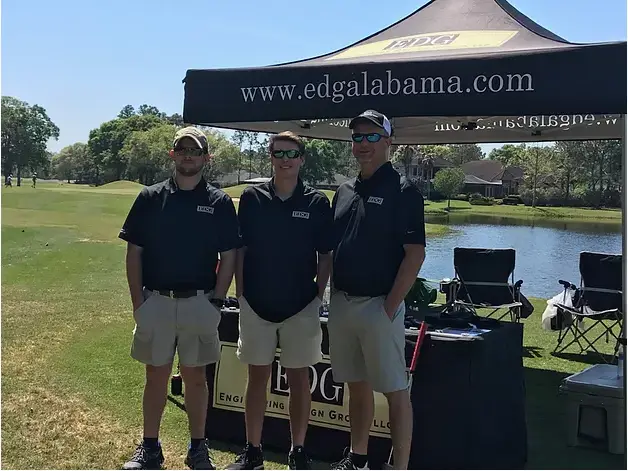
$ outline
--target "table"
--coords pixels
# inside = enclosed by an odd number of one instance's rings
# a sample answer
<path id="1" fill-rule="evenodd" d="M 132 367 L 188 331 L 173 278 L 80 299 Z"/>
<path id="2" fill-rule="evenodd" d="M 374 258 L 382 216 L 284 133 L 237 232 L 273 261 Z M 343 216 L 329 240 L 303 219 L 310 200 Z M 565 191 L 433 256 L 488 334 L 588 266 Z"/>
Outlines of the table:
<path id="1" fill-rule="evenodd" d="M 508 469 L 523 468 L 527 458 L 527 439 L 525 417 L 525 391 L 522 356 L 523 324 L 493 321 L 494 328 L 476 341 L 441 340 L 435 332 L 430 332 L 425 338 L 415 374 L 411 397 L 414 417 L 414 431 L 410 462 L 410 469 Z M 246 367 L 235 358 L 238 335 L 238 309 L 230 311 L 224 309 L 219 330 L 222 351 L 220 364 L 207 367 L 209 402 L 206 427 L 206 438 L 245 445 L 244 409 L 244 395 L 246 380 Z M 321 317 L 323 360 L 310 369 L 312 389 L 312 409 L 306 447 L 312 458 L 325 461 L 335 461 L 341 458 L 342 451 L 349 443 L 348 401 L 346 385 L 333 381 L 328 353 L 328 339 L 326 319 Z M 288 453 L 290 445 L 288 414 L 288 394 L 285 372 L 275 360 L 269 385 L 268 404 L 262 442 L 266 448 Z M 390 446 L 387 404 L 383 395 L 375 393 L 375 416 L 369 446 L 370 469 L 377 469 L 388 457 Z M 417 334 L 416 330 L 406 330 L 406 358 L 409 365 Z M 428 322 L 435 329 L 447 326 L 447 322 L 435 319 Z"/>

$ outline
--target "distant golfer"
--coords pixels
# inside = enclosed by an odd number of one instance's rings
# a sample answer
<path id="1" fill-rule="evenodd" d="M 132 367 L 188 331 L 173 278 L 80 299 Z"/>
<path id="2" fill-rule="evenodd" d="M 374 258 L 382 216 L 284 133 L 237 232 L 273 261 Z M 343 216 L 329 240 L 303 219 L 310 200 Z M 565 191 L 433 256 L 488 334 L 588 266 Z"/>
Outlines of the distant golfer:
<path id="1" fill-rule="evenodd" d="M 191 435 L 191 443 L 184 463 L 192 469 L 213 469 L 205 439 L 205 425 L 208 400 L 205 366 L 217 362 L 220 356 L 218 326 L 221 318 L 220 310 L 233 277 L 236 253 L 239 243 L 238 222 L 233 202 L 224 192 L 209 185 L 201 175 L 209 156 L 206 135 L 191 126 L 176 133 L 170 154 L 175 163 L 175 177 L 143 189 L 132 206 L 119 236 L 127 242 L 126 269 L 136 324 L 130 356 L 147 366 L 143 401 L 144 437 L 123 469 L 159 469 L 164 459 L 158 436 L 162 414 L 165 406 L 175 350 L 179 352 L 180 370 L 185 386 L 185 403 Z M 216 273 L 219 253 L 221 266 Z"/>
<path id="2" fill-rule="evenodd" d="M 271 137 L 269 147 L 275 177 L 267 183 L 249 187 L 243 192 L 239 204 L 239 218 L 243 248 L 238 250 L 236 274 L 236 288 L 240 305 L 238 358 L 249 366 L 246 390 L 245 413 L 247 445 L 228 469 L 263 469 L 264 465 L 261 443 L 263 423 L 267 404 L 267 388 L 277 347 L 281 348 L 280 365 L 286 369 L 287 385 L 290 391 L 290 425 L 292 446 L 288 456 L 289 469 L 310 469 L 310 461 L 304 448 L 311 406 L 309 367 L 320 361 L 322 336 L 319 314 L 322 300 L 331 270 L 331 233 L 332 215 L 329 201 L 325 194 L 306 185 L 298 176 L 306 157 L 304 143 L 296 134 L 285 132 Z"/>
<path id="3" fill-rule="evenodd" d="M 5 177 L 5 188 L 8 187 L 12 187 L 12 178 L 13 178 L 12 174 L 9 174 L 9 175 Z"/>
<path id="4" fill-rule="evenodd" d="M 34 188 L 36 187 L 37 177 L 37 173 L 35 172 L 33 172 L 32 177 L 32 188 Z"/>
<path id="5" fill-rule="evenodd" d="M 352 131 L 352 151 L 360 166 L 358 178 L 340 185 L 333 201 L 335 241 L 332 288 L 328 325 L 331 364 L 334 381 L 348 383 L 351 438 L 351 448 L 341 461 L 333 465 L 333 469 L 363 469 L 367 467 L 367 446 L 374 413 L 373 390 L 383 393 L 388 400 L 394 463 L 396 469 L 407 469 L 411 443 L 413 418 L 406 374 L 405 350 L 404 299 L 415 281 L 425 256 L 424 200 L 418 189 L 395 171 L 388 160 L 393 130 L 389 119 L 379 112 L 368 110 L 352 120 L 349 126 Z"/>

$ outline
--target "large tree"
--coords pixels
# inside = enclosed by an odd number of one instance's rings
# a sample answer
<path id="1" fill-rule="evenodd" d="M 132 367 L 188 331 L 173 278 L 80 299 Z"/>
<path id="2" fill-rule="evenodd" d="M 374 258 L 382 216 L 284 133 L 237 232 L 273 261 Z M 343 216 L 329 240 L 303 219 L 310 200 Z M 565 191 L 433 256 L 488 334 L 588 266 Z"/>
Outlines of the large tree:
<path id="1" fill-rule="evenodd" d="M 457 166 L 459 166 L 467 162 L 484 159 L 484 154 L 481 149 L 477 144 L 453 144 L 448 146 L 450 151 L 448 157 L 448 159 Z"/>
<path id="2" fill-rule="evenodd" d="M 553 163 L 555 159 L 555 153 L 553 147 L 537 145 L 529 148 L 525 154 L 525 159 L 521 165 L 524 170 L 526 186 L 532 190 L 532 207 L 536 206 L 537 196 L 540 184 L 543 178 L 551 175 L 553 168 Z"/>
<path id="3" fill-rule="evenodd" d="M 123 147 L 120 152 L 121 159 L 128 162 L 127 172 L 130 178 L 146 185 L 151 185 L 156 181 L 162 179 L 168 173 L 171 166 L 171 160 L 168 153 L 172 146 L 172 140 L 175 133 L 175 127 L 169 124 L 161 124 L 146 130 L 133 131 L 126 139 Z"/>
<path id="4" fill-rule="evenodd" d="M 440 170 L 434 177 L 434 189 L 440 193 L 448 199 L 448 204 L 447 208 L 449 211 L 451 197 L 457 194 L 462 190 L 464 183 L 465 175 L 461 168 L 457 167 L 458 168 L 448 168 Z"/>
<path id="5" fill-rule="evenodd" d="M 501 147 L 493 149 L 488 155 L 488 159 L 500 161 L 505 167 L 512 166 L 520 166 L 524 165 L 527 158 L 527 153 L 529 149 L 525 144 L 514 145 L 512 144 L 507 144 Z"/>
<path id="6" fill-rule="evenodd" d="M 223 133 L 214 130 L 210 130 L 205 132 L 207 136 L 208 140 L 209 151 L 211 156 L 210 163 L 206 166 L 205 173 L 206 178 L 210 181 L 214 181 L 220 178 L 220 176 L 237 171 L 241 160 L 241 150 L 237 145 L 229 140 Z"/>
<path id="7" fill-rule="evenodd" d="M 53 172 L 56 178 L 69 181 L 74 180 L 81 182 L 93 182 L 96 176 L 93 156 L 89 153 L 89 149 L 85 143 L 78 142 L 65 147 L 58 152 L 53 158 L 52 162 Z"/>
<path id="8" fill-rule="evenodd" d="M 343 167 L 342 162 L 338 160 L 338 148 L 331 141 L 315 139 L 306 139 L 305 163 L 301 170 L 301 176 L 303 180 L 313 185 L 324 182 L 329 182 L 333 181 L 335 176 Z"/>
<path id="9" fill-rule="evenodd" d="M 147 130 L 165 123 L 162 119 L 154 114 L 149 113 L 140 115 L 132 115 L 127 118 L 118 118 L 105 122 L 97 128 L 90 131 L 88 143 L 89 150 L 94 157 L 98 171 L 98 179 L 106 181 L 119 180 L 124 176 L 128 162 L 128 154 L 120 154 L 126 140 L 133 132 Z"/>
<path id="10" fill-rule="evenodd" d="M 38 105 L 30 105 L 13 97 L 3 96 L 1 100 L 1 149 L 2 167 L 6 176 L 16 170 L 17 178 L 17 186 L 21 186 L 22 171 L 27 167 L 33 172 L 48 166 L 50 162 L 47 150 L 47 145 L 50 139 L 59 139 L 59 129 L 48 116 L 45 109 Z"/>

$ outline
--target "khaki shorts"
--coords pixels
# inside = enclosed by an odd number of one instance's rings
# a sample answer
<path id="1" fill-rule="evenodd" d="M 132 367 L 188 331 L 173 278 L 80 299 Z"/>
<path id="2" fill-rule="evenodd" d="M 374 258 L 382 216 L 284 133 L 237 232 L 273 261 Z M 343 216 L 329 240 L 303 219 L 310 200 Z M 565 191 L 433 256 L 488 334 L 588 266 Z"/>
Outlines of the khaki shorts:
<path id="1" fill-rule="evenodd" d="M 259 317 L 250 306 L 243 296 L 239 300 L 240 307 L 239 326 L 239 336 L 237 354 L 238 358 L 244 363 L 259 366 L 272 364 L 278 345 L 281 350 L 280 357 L 280 364 L 286 368 L 302 368 L 311 366 L 321 361 L 322 357 L 321 349 L 322 335 L 319 313 L 321 302 L 318 296 L 300 312 L 280 323 L 269 322 Z"/>
<path id="2" fill-rule="evenodd" d="M 374 391 L 385 393 L 407 389 L 408 385 L 405 356 L 405 303 L 401 303 L 391 321 L 384 309 L 384 297 L 352 297 L 343 292 L 337 291 L 331 296 L 328 323 L 330 358 L 334 382 L 368 382 Z"/>
<path id="3" fill-rule="evenodd" d="M 220 357 L 220 346 L 218 334 L 218 327 L 221 317 L 220 312 L 209 300 L 213 293 L 204 294 L 201 290 L 198 295 L 188 298 L 172 298 L 160 295 L 148 290 L 144 290 L 145 302 L 133 313 L 136 324 L 131 350 L 131 356 L 138 361 L 147 365 L 162 366 L 173 362 L 175 349 L 178 351 L 180 365 L 192 367 L 203 366 L 217 362 Z"/>

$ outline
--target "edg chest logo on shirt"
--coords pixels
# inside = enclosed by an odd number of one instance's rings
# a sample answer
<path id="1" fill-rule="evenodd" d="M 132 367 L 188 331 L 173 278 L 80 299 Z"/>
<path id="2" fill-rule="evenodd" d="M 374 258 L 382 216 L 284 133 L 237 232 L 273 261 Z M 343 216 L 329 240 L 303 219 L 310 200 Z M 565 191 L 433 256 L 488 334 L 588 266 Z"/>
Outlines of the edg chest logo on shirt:
<path id="1" fill-rule="evenodd" d="M 202 212 L 210 214 L 213 214 L 214 212 L 214 208 L 210 206 L 197 205 L 197 212 Z"/>
<path id="2" fill-rule="evenodd" d="M 311 213 L 302 211 L 296 211 L 296 210 L 292 212 L 292 217 L 295 218 L 305 219 L 309 219 Z"/>
<path id="3" fill-rule="evenodd" d="M 371 196 L 367 199 L 367 203 L 371 203 L 379 205 L 382 205 L 384 200 L 382 197 Z"/>

